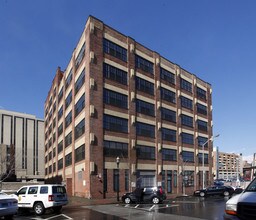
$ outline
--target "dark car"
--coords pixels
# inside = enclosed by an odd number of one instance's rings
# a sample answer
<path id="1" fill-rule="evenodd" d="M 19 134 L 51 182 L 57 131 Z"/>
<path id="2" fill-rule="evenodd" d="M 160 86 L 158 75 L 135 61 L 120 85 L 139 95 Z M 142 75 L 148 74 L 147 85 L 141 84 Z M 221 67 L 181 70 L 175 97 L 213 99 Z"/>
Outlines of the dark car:
<path id="1" fill-rule="evenodd" d="M 197 196 L 205 197 L 206 196 L 216 195 L 227 196 L 231 196 L 234 192 L 234 188 L 230 186 L 210 186 L 212 187 L 208 187 L 205 189 L 198 190 L 194 192 L 194 195 Z"/>
<path id="2" fill-rule="evenodd" d="M 122 201 L 127 204 L 134 203 L 141 203 L 139 202 L 146 203 L 152 203 L 157 204 L 162 202 L 166 199 L 166 195 L 162 187 L 144 187 L 146 188 L 136 189 L 135 191 L 127 193 L 122 196 Z M 138 193 L 139 191 L 140 189 L 140 193 Z"/>

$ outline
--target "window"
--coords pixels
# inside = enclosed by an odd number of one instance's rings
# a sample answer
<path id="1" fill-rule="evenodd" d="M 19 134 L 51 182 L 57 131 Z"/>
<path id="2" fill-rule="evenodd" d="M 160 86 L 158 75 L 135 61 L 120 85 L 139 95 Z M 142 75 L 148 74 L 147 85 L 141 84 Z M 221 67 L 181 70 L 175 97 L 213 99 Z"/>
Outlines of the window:
<path id="1" fill-rule="evenodd" d="M 41 186 L 40 190 L 40 194 L 47 194 L 48 192 L 48 186 Z"/>
<path id="2" fill-rule="evenodd" d="M 198 130 L 205 131 L 209 130 L 208 129 L 208 127 L 207 122 L 201 120 L 197 120 Z"/>
<path id="3" fill-rule="evenodd" d="M 127 62 L 127 50 L 124 48 L 106 39 L 103 39 L 103 47 L 104 53 L 110 54 L 111 55 L 117 58 L 126 62 Z"/>
<path id="4" fill-rule="evenodd" d="M 56 172 L 56 163 L 53 163 L 53 172 Z"/>
<path id="5" fill-rule="evenodd" d="M 174 130 L 169 129 L 165 128 L 163 128 L 161 129 L 162 133 L 162 139 L 168 141 L 176 142 L 176 131 Z"/>
<path id="6" fill-rule="evenodd" d="M 203 144 L 205 144 L 204 147 L 208 147 L 208 143 L 206 143 L 208 140 L 209 139 L 204 137 L 198 136 L 198 146 L 202 147 Z"/>
<path id="7" fill-rule="evenodd" d="M 52 172 L 52 165 L 50 165 L 49 168 L 49 174 L 53 173 Z"/>
<path id="8" fill-rule="evenodd" d="M 104 63 L 103 66 L 103 73 L 104 77 L 108 79 L 113 80 L 120 83 L 124 85 L 127 85 L 127 72 L 124 71 L 108 64 Z"/>
<path id="9" fill-rule="evenodd" d="M 198 87 L 196 89 L 197 93 L 197 97 L 201 99 L 206 100 L 206 91 Z"/>
<path id="10" fill-rule="evenodd" d="M 198 156 L 198 161 L 201 165 L 203 161 L 203 154 L 201 153 L 199 153 Z M 208 164 L 208 154 L 204 154 L 204 162 L 206 164 Z"/>
<path id="11" fill-rule="evenodd" d="M 65 138 L 65 147 L 68 147 L 72 142 L 72 130 Z"/>
<path id="12" fill-rule="evenodd" d="M 61 141 L 58 145 L 58 154 L 62 152 L 63 150 L 63 141 Z"/>
<path id="13" fill-rule="evenodd" d="M 84 134 L 85 130 L 85 119 L 84 119 L 80 122 L 79 123 L 75 128 L 75 140 L 79 138 L 80 136 Z"/>
<path id="14" fill-rule="evenodd" d="M 190 162 L 194 162 L 194 152 L 184 151 L 182 151 L 182 153 L 183 163 Z"/>
<path id="15" fill-rule="evenodd" d="M 176 112 L 165 108 L 161 107 L 161 114 L 162 120 L 164 120 L 176 123 Z"/>
<path id="16" fill-rule="evenodd" d="M 151 147 L 138 145 L 136 146 L 137 152 L 137 157 L 138 159 L 153 160 L 155 159 L 155 148 L 153 147 Z"/>
<path id="17" fill-rule="evenodd" d="M 104 89 L 103 93 L 103 97 L 104 103 L 112 105 L 118 107 L 122 108 L 127 109 L 128 106 L 127 95 L 123 95 L 123 94 L 106 89 Z"/>
<path id="18" fill-rule="evenodd" d="M 182 78 L 181 77 L 180 84 L 181 89 L 183 89 L 191 93 L 192 93 L 192 83 L 189 82 Z"/>
<path id="19" fill-rule="evenodd" d="M 138 68 L 146 72 L 153 74 L 153 63 L 137 55 L 135 55 L 135 64 L 136 68 Z"/>
<path id="20" fill-rule="evenodd" d="M 123 157 L 127 157 L 128 155 L 128 144 L 126 143 L 117 142 L 109 141 L 104 141 L 104 156 L 113 157 L 121 156 Z"/>
<path id="21" fill-rule="evenodd" d="M 197 103 L 196 106 L 197 104 L 197 112 L 204 115 L 207 115 L 207 106 Z"/>
<path id="22" fill-rule="evenodd" d="M 75 150 L 75 162 L 78 162 L 85 159 L 85 144 L 82 145 L 76 149 Z"/>
<path id="23" fill-rule="evenodd" d="M 29 187 L 28 194 L 37 194 L 38 188 L 39 187 Z"/>
<path id="24" fill-rule="evenodd" d="M 62 87 L 58 95 L 58 102 L 60 102 L 63 96 L 63 87 Z"/>
<path id="25" fill-rule="evenodd" d="M 146 115 L 155 116 L 155 108 L 154 104 L 149 103 L 138 99 L 136 101 L 136 112 L 138 112 Z"/>
<path id="26" fill-rule="evenodd" d="M 79 115 L 80 112 L 84 109 L 85 105 L 85 94 L 83 94 L 80 99 L 79 99 L 75 105 L 75 118 L 78 114 Z"/>
<path id="27" fill-rule="evenodd" d="M 136 89 L 143 92 L 147 93 L 151 95 L 154 95 L 154 84 L 143 79 L 142 78 L 136 77 Z"/>
<path id="28" fill-rule="evenodd" d="M 187 98 L 183 96 L 180 97 L 181 102 L 181 106 L 185 108 L 190 109 L 192 110 L 193 108 L 193 104 L 192 100 Z"/>
<path id="29" fill-rule="evenodd" d="M 61 124 L 58 128 L 58 136 L 60 136 L 63 132 L 63 123 L 61 123 Z"/>
<path id="30" fill-rule="evenodd" d="M 162 68 L 160 70 L 160 76 L 162 80 L 172 84 L 175 84 L 175 75 L 172 73 Z"/>
<path id="31" fill-rule="evenodd" d="M 71 124 L 72 120 L 72 109 L 66 117 L 65 120 L 65 126 L 66 128 Z"/>
<path id="32" fill-rule="evenodd" d="M 177 150 L 171 149 L 164 149 L 163 147 L 162 152 L 162 159 L 166 161 L 177 161 Z"/>
<path id="33" fill-rule="evenodd" d="M 58 114 L 58 120 L 60 120 L 63 114 L 63 106 L 59 109 Z"/>
<path id="34" fill-rule="evenodd" d="M 71 90 L 67 97 L 65 101 L 65 108 L 67 109 L 70 104 L 72 100 L 72 90 Z"/>
<path id="35" fill-rule="evenodd" d="M 161 99 L 162 99 L 164 100 L 172 103 L 176 103 L 176 99 L 175 95 L 176 96 L 174 92 L 171 91 L 161 87 Z"/>
<path id="36" fill-rule="evenodd" d="M 58 170 L 61 170 L 63 167 L 63 158 L 59 160 L 58 161 Z"/>
<path id="37" fill-rule="evenodd" d="M 188 187 L 194 186 L 194 171 L 189 171 L 185 170 L 183 176 L 183 177 L 187 177 L 185 178 L 184 179 L 184 184 L 187 188 Z"/>
<path id="38" fill-rule="evenodd" d="M 65 165 L 66 167 L 71 165 L 72 163 L 72 152 L 68 154 L 65 156 Z"/>
<path id="39" fill-rule="evenodd" d="M 111 131 L 117 132 L 121 132 L 126 133 L 128 132 L 128 120 L 126 119 L 113 116 L 104 114 L 103 121 L 103 125 L 104 129 Z"/>
<path id="40" fill-rule="evenodd" d="M 83 70 L 75 83 L 75 93 L 76 95 L 84 83 L 85 81 L 85 69 L 83 69 Z"/>
<path id="41" fill-rule="evenodd" d="M 148 137 L 155 138 L 155 126 L 139 122 L 136 122 L 136 134 L 140 136 L 143 136 Z"/>
<path id="42" fill-rule="evenodd" d="M 194 136 L 191 134 L 185 133 L 181 133 L 182 143 L 186 144 L 190 144 L 193 145 L 194 143 Z"/>
<path id="43" fill-rule="evenodd" d="M 167 170 L 167 191 L 168 193 L 172 193 L 172 171 L 171 170 Z"/>
<path id="44" fill-rule="evenodd" d="M 72 67 L 66 79 L 65 87 L 66 91 L 67 89 L 71 83 L 72 81 L 73 71 Z"/>
<path id="45" fill-rule="evenodd" d="M 82 61 L 85 55 L 85 43 L 84 43 L 79 52 L 75 60 L 75 64 L 76 68 L 77 69 Z"/>
<path id="46" fill-rule="evenodd" d="M 181 124 L 185 126 L 192 127 L 193 127 L 193 117 L 192 117 L 182 114 L 181 117 Z"/>

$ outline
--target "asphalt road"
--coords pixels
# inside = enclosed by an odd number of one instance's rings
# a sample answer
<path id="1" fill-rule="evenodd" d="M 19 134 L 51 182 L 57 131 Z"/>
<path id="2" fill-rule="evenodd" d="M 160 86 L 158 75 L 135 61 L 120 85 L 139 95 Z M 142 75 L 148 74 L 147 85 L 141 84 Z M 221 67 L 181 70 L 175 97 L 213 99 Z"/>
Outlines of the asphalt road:
<path id="1" fill-rule="evenodd" d="M 150 219 L 159 220 L 165 219 L 182 220 L 197 220 L 202 219 L 219 220 L 223 219 L 225 204 L 228 198 L 215 196 L 206 198 L 192 197 L 178 198 L 174 200 L 170 200 L 166 201 L 162 204 L 157 205 L 147 204 L 133 204 L 129 205 L 121 204 L 97 205 L 93 206 L 80 206 L 74 207 L 68 206 L 64 207 L 61 214 L 56 215 L 48 211 L 45 215 L 39 217 L 34 215 L 33 212 L 28 212 L 18 215 L 13 218 L 16 220 L 24 220 L 28 219 L 32 220 L 64 220 L 68 219 L 81 220 L 102 220 L 121 220 L 125 219 L 140 220 Z"/>

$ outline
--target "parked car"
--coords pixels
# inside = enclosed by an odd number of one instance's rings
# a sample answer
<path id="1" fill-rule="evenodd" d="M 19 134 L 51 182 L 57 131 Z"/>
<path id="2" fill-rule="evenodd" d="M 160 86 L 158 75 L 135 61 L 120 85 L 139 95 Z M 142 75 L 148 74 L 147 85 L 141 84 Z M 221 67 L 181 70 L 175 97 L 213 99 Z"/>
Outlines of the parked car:
<path id="1" fill-rule="evenodd" d="M 155 204 L 161 203 L 162 201 L 166 199 L 166 195 L 162 187 L 144 187 L 146 188 L 136 189 L 135 191 L 127 193 L 122 196 L 122 201 L 127 204 L 140 202 L 145 203 L 151 202 Z M 138 196 L 138 190 L 141 190 L 141 192 Z"/>
<path id="2" fill-rule="evenodd" d="M 234 188 L 230 186 L 210 186 L 212 187 L 208 187 L 204 189 L 198 190 L 197 189 L 194 193 L 195 196 L 200 196 L 202 197 L 214 195 L 231 196 L 234 192 Z"/>
<path id="3" fill-rule="evenodd" d="M 236 189 L 233 197 L 229 199 L 226 203 L 225 214 L 226 212 L 225 219 L 236 219 L 251 220 L 255 220 L 256 218 L 256 199 L 255 201 L 256 195 L 256 177 L 247 187 L 244 191 L 240 188 Z"/>
<path id="4" fill-rule="evenodd" d="M 12 219 L 15 214 L 17 213 L 18 207 L 18 203 L 16 198 L 1 192 L 0 193 L 0 220 L 2 216 L 3 217 L 6 219 Z"/>
<path id="5" fill-rule="evenodd" d="M 19 189 L 15 195 L 17 196 L 19 209 L 25 208 L 26 209 L 33 209 L 36 214 L 40 215 L 44 214 L 45 210 L 51 208 L 52 208 L 54 212 L 60 212 L 62 208 L 62 206 L 67 205 L 68 201 L 66 190 L 64 186 L 55 184 L 53 185 L 47 184 L 49 185 L 33 185 L 25 186 Z"/>

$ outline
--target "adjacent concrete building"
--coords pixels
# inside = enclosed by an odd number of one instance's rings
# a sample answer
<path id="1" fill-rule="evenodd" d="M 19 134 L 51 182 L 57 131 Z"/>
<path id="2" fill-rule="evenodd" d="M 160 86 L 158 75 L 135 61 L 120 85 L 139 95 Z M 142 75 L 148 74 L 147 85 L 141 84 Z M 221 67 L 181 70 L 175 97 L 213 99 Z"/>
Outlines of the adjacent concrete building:
<path id="1" fill-rule="evenodd" d="M 1 163 L 5 163 L 1 166 L 1 170 L 6 171 L 11 162 L 12 168 L 18 179 L 28 180 L 35 179 L 43 179 L 44 177 L 44 120 L 38 119 L 33 115 L 27 114 L 4 110 L 0 110 L 0 131 Z M 7 157 L 3 157 L 4 154 Z M 13 162 L 16 164 L 13 166 Z"/>
<path id="2" fill-rule="evenodd" d="M 239 178 L 243 176 L 243 163 L 242 154 L 231 153 L 225 152 L 220 152 L 219 153 L 218 148 L 214 148 L 213 159 L 214 157 L 214 172 L 216 175 L 216 179 L 232 180 L 241 179 Z"/>
<path id="3" fill-rule="evenodd" d="M 205 170 L 206 185 L 211 183 L 213 179 L 212 162 L 212 144 L 209 140 L 212 136 L 212 92 L 211 85 L 163 57 L 158 53 L 147 48 L 130 37 L 126 36 L 106 25 L 102 21 L 90 16 L 87 21 L 81 37 L 65 70 L 58 68 L 45 102 L 45 175 L 46 181 L 62 181 L 66 183 L 69 194 L 91 198 L 105 198 L 114 196 L 133 189 L 138 185 L 143 186 L 162 185 L 167 193 L 177 194 L 186 193 L 191 193 L 196 189 L 202 186 L 202 171 Z M 202 164 L 204 154 L 204 167 Z"/>

